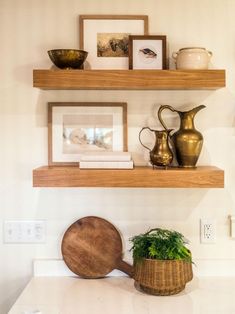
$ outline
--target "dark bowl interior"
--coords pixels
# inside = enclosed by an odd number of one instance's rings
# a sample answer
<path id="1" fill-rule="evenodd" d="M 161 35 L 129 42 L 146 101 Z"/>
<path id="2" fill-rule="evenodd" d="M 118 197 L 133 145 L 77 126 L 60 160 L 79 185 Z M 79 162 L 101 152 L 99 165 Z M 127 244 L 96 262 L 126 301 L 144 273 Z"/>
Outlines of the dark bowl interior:
<path id="1" fill-rule="evenodd" d="M 63 69 L 78 69 L 82 68 L 82 66 L 87 57 L 88 53 L 87 51 L 74 49 L 54 49 L 48 51 L 48 54 L 51 60 L 58 68 Z"/>

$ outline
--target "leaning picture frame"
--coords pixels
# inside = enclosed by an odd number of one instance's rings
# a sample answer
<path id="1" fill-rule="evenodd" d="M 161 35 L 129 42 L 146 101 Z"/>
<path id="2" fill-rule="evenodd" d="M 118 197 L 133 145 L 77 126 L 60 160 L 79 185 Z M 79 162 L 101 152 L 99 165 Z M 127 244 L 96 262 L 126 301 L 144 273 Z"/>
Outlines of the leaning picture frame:
<path id="1" fill-rule="evenodd" d="M 48 102 L 48 166 L 59 165 L 78 165 L 82 154 L 93 151 L 127 151 L 127 103 L 111 102 Z"/>
<path id="2" fill-rule="evenodd" d="M 146 35 L 142 36 L 134 35 L 129 35 L 129 69 L 158 69 L 162 70 L 167 68 L 166 63 L 166 35 Z"/>
<path id="3" fill-rule="evenodd" d="M 88 56 L 84 65 L 84 69 L 128 69 L 128 39 L 129 35 L 148 35 L 148 16 L 144 15 L 79 15 L 79 36 L 80 49 L 84 50 L 88 52 Z"/>

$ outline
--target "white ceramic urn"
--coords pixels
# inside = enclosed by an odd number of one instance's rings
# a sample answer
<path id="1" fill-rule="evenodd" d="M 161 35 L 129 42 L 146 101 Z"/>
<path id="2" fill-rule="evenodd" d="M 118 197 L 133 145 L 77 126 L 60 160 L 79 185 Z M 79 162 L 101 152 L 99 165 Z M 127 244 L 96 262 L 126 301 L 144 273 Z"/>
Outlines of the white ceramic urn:
<path id="1" fill-rule="evenodd" d="M 212 56 L 212 52 L 208 51 L 204 48 L 198 47 L 185 47 L 187 48 L 182 48 L 177 52 L 173 52 L 172 56 L 175 61 L 176 65 L 176 69 L 208 69 L 208 67 L 210 60 Z"/>

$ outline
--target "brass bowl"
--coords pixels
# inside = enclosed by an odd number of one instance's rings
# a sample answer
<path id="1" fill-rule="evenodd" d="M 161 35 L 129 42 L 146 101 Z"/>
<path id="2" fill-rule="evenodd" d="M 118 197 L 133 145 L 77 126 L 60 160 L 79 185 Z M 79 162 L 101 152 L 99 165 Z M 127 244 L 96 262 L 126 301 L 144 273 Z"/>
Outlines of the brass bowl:
<path id="1" fill-rule="evenodd" d="M 48 51 L 48 54 L 51 60 L 58 68 L 63 69 L 81 69 L 83 64 L 87 57 L 88 53 L 87 51 L 74 49 L 54 49 Z"/>

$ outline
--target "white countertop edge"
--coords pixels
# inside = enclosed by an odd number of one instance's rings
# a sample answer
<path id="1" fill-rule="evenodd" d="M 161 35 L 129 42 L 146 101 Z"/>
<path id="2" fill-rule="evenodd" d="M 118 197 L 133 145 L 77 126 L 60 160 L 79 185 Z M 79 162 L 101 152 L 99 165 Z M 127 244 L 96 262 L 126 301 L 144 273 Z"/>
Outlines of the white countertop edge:
<path id="1" fill-rule="evenodd" d="M 194 260 L 193 271 L 194 275 L 198 277 L 231 277 L 235 277 L 235 259 L 198 259 Z M 33 274 L 35 277 L 42 276 L 64 276 L 68 277 L 69 276 L 73 277 L 75 274 L 71 271 L 69 269 L 65 263 L 62 259 L 37 259 L 33 261 Z M 126 274 L 116 269 L 107 275 L 112 277 L 121 276 L 127 276 Z"/>
<path id="2" fill-rule="evenodd" d="M 67 266 L 63 260 L 57 259 L 38 259 L 33 261 L 33 274 L 35 277 L 44 276 L 53 276 L 58 277 L 56 276 L 67 277 L 74 277 L 75 275 Z M 128 275 L 116 269 L 107 275 L 110 276 L 114 277 L 121 276 L 126 276 Z"/>

